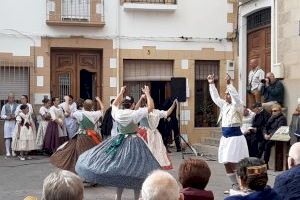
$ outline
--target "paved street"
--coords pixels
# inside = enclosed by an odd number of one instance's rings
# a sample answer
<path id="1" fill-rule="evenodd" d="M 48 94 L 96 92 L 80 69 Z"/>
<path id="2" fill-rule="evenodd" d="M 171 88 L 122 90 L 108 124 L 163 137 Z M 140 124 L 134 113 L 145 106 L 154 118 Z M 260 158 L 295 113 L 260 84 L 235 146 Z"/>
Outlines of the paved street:
<path id="1" fill-rule="evenodd" d="M 20 161 L 15 158 L 5 160 L 2 155 L 0 158 L 0 199 L 4 200 L 22 200 L 25 196 L 30 195 L 41 197 L 43 179 L 55 168 L 49 163 L 48 157 L 38 156 L 34 156 L 34 159 L 30 161 Z M 214 191 L 215 199 L 224 199 L 223 191 L 227 189 L 229 182 L 224 174 L 225 174 L 223 166 L 214 161 L 207 161 L 212 171 L 212 175 L 207 189 Z M 97 186 L 99 187 L 85 187 L 85 200 L 114 200 L 114 188 Z M 171 157 L 174 167 L 170 172 L 177 178 L 177 170 L 182 159 L 181 153 L 173 152 Z M 133 192 L 127 189 L 124 194 L 124 199 L 128 200 L 132 199 Z M 269 172 L 269 183 L 272 187 L 275 176 L 275 172 Z"/>

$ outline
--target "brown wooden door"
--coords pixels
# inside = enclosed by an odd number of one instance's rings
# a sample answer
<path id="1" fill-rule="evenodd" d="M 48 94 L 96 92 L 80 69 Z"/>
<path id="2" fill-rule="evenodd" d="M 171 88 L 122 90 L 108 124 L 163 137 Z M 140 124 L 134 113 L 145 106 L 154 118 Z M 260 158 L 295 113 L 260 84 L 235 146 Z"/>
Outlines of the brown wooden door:
<path id="1" fill-rule="evenodd" d="M 248 33 L 248 46 L 247 44 L 248 50 L 248 59 L 247 57 L 248 62 L 247 69 L 247 74 L 251 70 L 249 66 L 249 61 L 254 58 L 257 58 L 260 66 L 266 73 L 271 71 L 271 29 L 269 25 L 268 27 L 262 28 L 258 30 Z"/>
<path id="2" fill-rule="evenodd" d="M 84 88 L 80 85 L 87 84 L 91 90 L 90 95 L 92 99 L 95 96 L 101 96 L 101 87 L 100 89 L 101 77 L 100 69 L 101 61 L 101 56 L 99 51 L 89 50 L 85 51 L 81 50 L 56 49 L 56 50 L 51 51 L 51 97 L 56 96 L 62 99 L 64 95 L 72 94 L 76 98 L 83 97 Z M 82 76 L 82 74 L 90 74 L 89 81 L 81 77 L 88 77 L 86 76 Z M 86 73 L 82 73 L 83 70 Z"/>

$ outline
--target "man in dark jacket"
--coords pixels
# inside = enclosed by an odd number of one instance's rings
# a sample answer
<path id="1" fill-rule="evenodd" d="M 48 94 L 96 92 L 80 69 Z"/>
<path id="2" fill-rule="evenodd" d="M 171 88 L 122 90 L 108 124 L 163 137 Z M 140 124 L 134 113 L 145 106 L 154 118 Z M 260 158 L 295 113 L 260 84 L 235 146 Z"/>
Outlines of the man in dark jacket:
<path id="1" fill-rule="evenodd" d="M 264 152 L 264 160 L 267 165 L 268 165 L 269 160 L 272 146 L 275 144 L 274 141 L 270 140 L 274 133 L 282 126 L 287 126 L 287 120 L 285 116 L 283 115 L 281 107 L 279 104 L 274 104 L 272 107 L 272 114 L 270 118 L 268 119 L 264 133 L 264 142 L 263 146 Z"/>
<path id="2" fill-rule="evenodd" d="M 253 107 L 253 110 L 256 114 L 252 122 L 252 128 L 250 129 L 250 133 L 246 135 L 247 143 L 248 141 L 250 145 L 248 145 L 249 153 L 250 157 L 254 157 L 261 158 L 263 151 L 262 146 L 264 142 L 264 136 L 263 131 L 265 130 L 265 126 L 267 122 L 271 115 L 264 109 L 263 108 L 261 103 L 255 103 Z"/>
<path id="3" fill-rule="evenodd" d="M 271 72 L 270 72 L 266 74 L 266 78 L 262 81 L 263 83 L 263 84 L 261 88 L 261 93 L 264 97 L 264 101 L 263 106 L 269 108 L 276 103 L 278 103 L 281 105 L 283 105 L 284 99 L 284 87 L 280 80 L 276 79 L 273 73 Z"/>
<path id="4" fill-rule="evenodd" d="M 300 142 L 297 142 L 291 146 L 289 153 L 288 164 L 289 170 L 286 171 L 276 177 L 274 185 L 274 190 L 281 196 L 283 200 L 293 200 L 300 199 Z"/>

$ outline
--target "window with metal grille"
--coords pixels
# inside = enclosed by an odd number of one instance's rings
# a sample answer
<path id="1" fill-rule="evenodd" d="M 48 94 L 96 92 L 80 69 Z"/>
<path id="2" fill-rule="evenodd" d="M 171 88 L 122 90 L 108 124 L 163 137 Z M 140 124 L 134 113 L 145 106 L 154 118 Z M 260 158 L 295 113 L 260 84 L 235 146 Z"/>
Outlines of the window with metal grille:
<path id="1" fill-rule="evenodd" d="M 65 73 L 67 74 L 59 74 L 59 95 L 60 101 L 64 101 L 64 96 L 72 94 L 71 93 L 71 77 L 70 73 Z"/>
<path id="2" fill-rule="evenodd" d="M 216 127 L 217 125 L 217 117 L 218 119 L 217 111 L 217 107 L 212 100 L 210 96 L 209 89 L 209 85 L 207 80 L 207 76 L 210 74 L 214 74 L 215 76 L 216 85 L 218 85 L 219 81 L 219 61 L 196 61 L 195 64 L 195 127 Z"/>
<path id="3" fill-rule="evenodd" d="M 16 101 L 20 99 L 21 95 L 25 95 L 29 96 L 29 85 L 30 69 L 31 63 L 29 62 L 25 62 L 5 61 L 1 61 L 0 59 L 0 107 L 5 104 L 8 96 L 9 91 L 10 92 L 14 93 Z"/>
<path id="4" fill-rule="evenodd" d="M 70 20 L 71 21 L 89 21 L 90 19 L 90 0 L 62 0 L 62 16 L 61 14 L 62 20 L 66 21 Z"/>
<path id="5" fill-rule="evenodd" d="M 268 8 L 261 10 L 252 14 L 247 17 L 247 30 L 249 31 L 266 25 L 270 25 L 271 23 L 271 8 Z"/>
<path id="6" fill-rule="evenodd" d="M 128 3 L 143 3 L 158 4 L 176 4 L 177 2 L 177 0 L 123 0 L 123 2 Z"/>

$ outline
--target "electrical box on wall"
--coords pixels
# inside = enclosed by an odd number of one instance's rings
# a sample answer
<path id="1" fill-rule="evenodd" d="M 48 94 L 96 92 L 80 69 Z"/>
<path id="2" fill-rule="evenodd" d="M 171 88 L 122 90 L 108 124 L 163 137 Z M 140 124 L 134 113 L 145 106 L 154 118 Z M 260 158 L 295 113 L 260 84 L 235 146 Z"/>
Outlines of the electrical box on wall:
<path id="1" fill-rule="evenodd" d="M 276 78 L 280 78 L 283 79 L 284 77 L 284 67 L 282 63 L 277 63 L 273 64 L 272 72 L 273 72 Z"/>
<path id="2" fill-rule="evenodd" d="M 235 65 L 233 60 L 227 60 L 226 63 L 226 71 L 233 80 L 234 78 Z"/>

